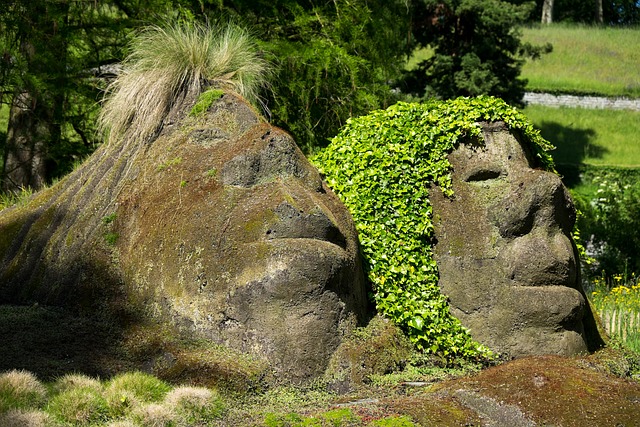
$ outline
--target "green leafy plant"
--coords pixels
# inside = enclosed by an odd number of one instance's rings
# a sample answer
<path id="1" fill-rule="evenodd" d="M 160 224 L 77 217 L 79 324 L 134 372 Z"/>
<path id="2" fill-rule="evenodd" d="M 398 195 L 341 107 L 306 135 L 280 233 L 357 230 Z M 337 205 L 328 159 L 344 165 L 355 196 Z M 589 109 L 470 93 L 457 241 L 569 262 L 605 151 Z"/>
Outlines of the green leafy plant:
<path id="1" fill-rule="evenodd" d="M 459 357 L 470 359 L 489 357 L 490 352 L 472 340 L 460 322 L 450 314 L 446 299 L 439 291 L 437 266 L 433 256 L 433 215 L 429 197 L 429 182 L 437 185 L 448 196 L 452 195 L 450 167 L 447 156 L 459 143 L 472 139 L 481 140 L 480 121 L 502 121 L 529 141 L 542 167 L 553 170 L 552 160 L 547 151 L 552 148 L 520 113 L 500 99 L 489 97 L 457 99 L 443 102 L 431 101 L 424 104 L 398 103 L 385 110 L 375 111 L 368 115 L 350 120 L 328 147 L 313 159 L 329 184 L 352 212 L 359 233 L 362 250 L 368 265 L 368 276 L 373 286 L 375 303 L 379 312 L 401 326 L 418 349 L 428 353 L 436 353 L 450 360 Z"/>
<path id="2" fill-rule="evenodd" d="M 110 224 L 111 223 L 116 219 L 118 213 L 114 212 L 110 214 L 103 217 L 102 219 L 102 223 L 106 225 Z"/>
<path id="3" fill-rule="evenodd" d="M 111 246 L 114 246 L 116 243 L 119 237 L 119 234 L 114 232 L 108 232 L 104 234 L 104 238 L 106 243 Z"/>
<path id="4" fill-rule="evenodd" d="M 630 271 L 640 271 L 640 261 L 637 256 L 637 251 L 640 246 L 640 182 L 625 183 L 613 176 L 604 175 L 595 180 L 598 185 L 596 196 L 591 205 L 594 209 L 595 222 L 594 239 L 598 249 L 597 257 L 601 263 L 600 267 L 610 272 L 617 271 L 623 271 L 626 275 Z"/>
<path id="5" fill-rule="evenodd" d="M 181 157 L 177 157 L 172 159 L 171 159 L 164 162 L 158 166 L 156 170 L 159 172 L 165 170 L 171 166 L 177 165 L 181 163 L 182 162 L 182 158 Z"/>

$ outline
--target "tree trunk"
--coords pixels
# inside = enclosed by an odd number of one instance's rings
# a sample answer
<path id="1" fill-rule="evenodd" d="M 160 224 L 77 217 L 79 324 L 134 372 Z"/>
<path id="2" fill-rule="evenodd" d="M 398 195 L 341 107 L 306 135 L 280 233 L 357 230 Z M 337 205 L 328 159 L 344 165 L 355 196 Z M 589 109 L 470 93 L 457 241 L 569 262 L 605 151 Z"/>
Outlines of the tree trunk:
<path id="1" fill-rule="evenodd" d="M 602 24 L 603 22 L 603 4 L 602 0 L 595 0 L 595 20 L 597 24 Z"/>
<path id="2" fill-rule="evenodd" d="M 541 23 L 544 24 L 548 24 L 552 23 L 553 19 L 553 8 L 554 0 L 544 0 L 543 3 L 542 12 Z"/>
<path id="3" fill-rule="evenodd" d="M 45 183 L 46 175 L 45 164 L 46 146 L 50 136 L 49 121 L 44 118 L 45 112 L 43 107 L 38 101 L 37 96 L 26 90 L 15 93 L 11 108 L 6 141 L 3 173 L 2 180 L 2 190 L 15 192 L 26 186 L 36 190 L 42 188 Z"/>
<path id="4" fill-rule="evenodd" d="M 64 101 L 63 93 L 67 76 L 67 42 L 65 35 L 69 10 L 69 1 L 61 2 L 43 2 L 35 4 L 23 26 L 15 36 L 26 67 L 22 72 L 24 77 L 14 88 L 14 94 L 11 107 L 4 157 L 4 167 L 0 182 L 0 189 L 6 191 L 17 191 L 24 187 L 30 187 L 35 190 L 42 188 L 47 179 L 46 155 L 49 148 L 60 142 L 62 116 Z"/>

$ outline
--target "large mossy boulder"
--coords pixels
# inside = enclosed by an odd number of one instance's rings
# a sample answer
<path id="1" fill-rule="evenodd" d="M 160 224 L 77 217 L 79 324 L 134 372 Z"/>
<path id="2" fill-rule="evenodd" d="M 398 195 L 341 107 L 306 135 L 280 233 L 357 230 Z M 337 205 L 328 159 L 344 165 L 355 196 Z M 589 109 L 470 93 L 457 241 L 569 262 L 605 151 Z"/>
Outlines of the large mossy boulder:
<path id="1" fill-rule="evenodd" d="M 358 243 L 351 216 L 286 133 L 266 123 L 246 101 L 233 93 L 224 93 L 201 112 L 191 109 L 197 100 L 188 96 L 173 108 L 151 139 L 127 138 L 106 144 L 61 182 L 35 195 L 26 205 L 3 210 L 0 214 L 0 304 L 59 306 L 81 315 L 109 319 L 119 326 L 149 319 L 185 336 L 196 337 L 265 359 L 280 378 L 299 383 L 323 373 L 345 330 L 364 321 L 368 311 L 365 283 L 358 255 Z"/>

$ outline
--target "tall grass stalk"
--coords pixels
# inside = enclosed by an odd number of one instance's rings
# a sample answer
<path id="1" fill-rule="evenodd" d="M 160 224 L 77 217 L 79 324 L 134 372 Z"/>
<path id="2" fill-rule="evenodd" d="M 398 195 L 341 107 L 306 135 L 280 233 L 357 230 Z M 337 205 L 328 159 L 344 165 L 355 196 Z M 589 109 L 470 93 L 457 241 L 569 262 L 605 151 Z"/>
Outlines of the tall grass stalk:
<path id="1" fill-rule="evenodd" d="M 640 286 L 634 278 L 625 284 L 622 284 L 622 276 L 618 275 L 613 277 L 616 282 L 610 290 L 603 279 L 596 279 L 594 284 L 595 288 L 591 295 L 593 304 L 600 315 L 603 325 L 608 334 L 619 337 L 629 348 L 640 353 Z"/>
<path id="2" fill-rule="evenodd" d="M 194 23 L 181 25 L 151 26 L 138 33 L 130 45 L 130 53 L 124 61 L 121 73 L 108 88 L 105 102 L 99 118 L 99 128 L 108 135 L 107 141 L 112 142 L 124 136 L 135 139 L 146 139 L 156 131 L 174 104 L 188 94 L 198 95 L 209 86 L 236 92 L 251 102 L 258 101 L 258 92 L 265 84 L 269 69 L 267 62 L 262 58 L 253 39 L 246 30 L 230 24 L 223 27 L 212 27 Z"/>

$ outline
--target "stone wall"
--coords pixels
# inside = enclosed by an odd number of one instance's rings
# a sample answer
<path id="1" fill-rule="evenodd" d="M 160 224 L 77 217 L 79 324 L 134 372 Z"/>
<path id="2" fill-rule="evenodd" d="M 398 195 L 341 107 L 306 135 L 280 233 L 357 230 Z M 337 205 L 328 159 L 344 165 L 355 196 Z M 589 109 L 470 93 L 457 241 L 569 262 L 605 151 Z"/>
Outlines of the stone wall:
<path id="1" fill-rule="evenodd" d="M 553 107 L 577 107 L 593 109 L 608 109 L 625 110 L 640 111 L 640 99 L 634 99 L 623 97 L 608 98 L 604 97 L 567 95 L 556 95 L 545 93 L 537 93 L 529 92 L 525 93 L 524 100 L 525 104 L 542 105 Z"/>

